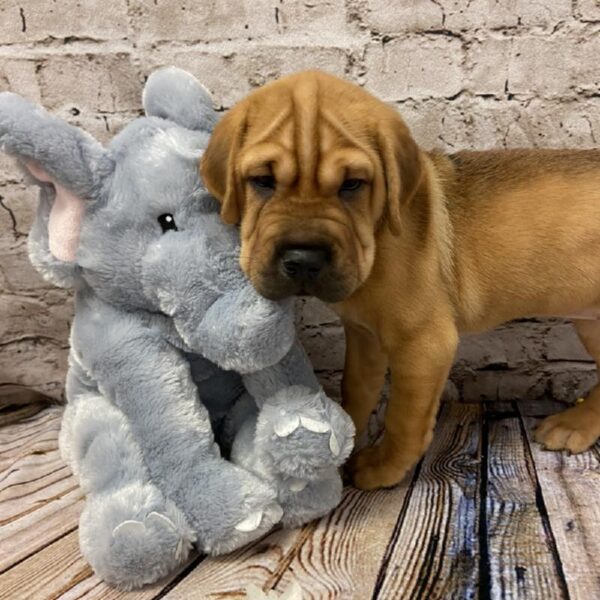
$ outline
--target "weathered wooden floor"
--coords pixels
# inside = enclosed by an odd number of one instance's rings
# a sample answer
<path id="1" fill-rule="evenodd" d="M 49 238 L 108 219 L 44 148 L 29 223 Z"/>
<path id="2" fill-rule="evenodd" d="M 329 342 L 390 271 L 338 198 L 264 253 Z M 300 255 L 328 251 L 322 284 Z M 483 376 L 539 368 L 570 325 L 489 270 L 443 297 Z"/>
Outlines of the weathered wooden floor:
<path id="1" fill-rule="evenodd" d="M 347 489 L 342 505 L 330 516 L 299 530 L 277 532 L 250 547 L 216 560 L 195 556 L 181 572 L 162 584 L 129 595 L 106 587 L 91 571 L 78 551 L 77 522 L 83 501 L 74 478 L 62 462 L 56 447 L 61 408 L 49 408 L 21 423 L 0 428 L 0 599 L 101 598 L 242 599 L 249 584 L 283 593 L 295 579 L 303 590 L 302 599 L 433 599 L 468 598 L 544 599 L 567 598 L 586 600 L 600 599 L 600 455 L 597 449 L 577 456 L 546 452 L 531 442 L 530 430 L 544 410 L 513 404 L 488 407 L 454 404 L 443 407 L 434 444 L 414 475 L 394 490 L 365 493 Z"/>

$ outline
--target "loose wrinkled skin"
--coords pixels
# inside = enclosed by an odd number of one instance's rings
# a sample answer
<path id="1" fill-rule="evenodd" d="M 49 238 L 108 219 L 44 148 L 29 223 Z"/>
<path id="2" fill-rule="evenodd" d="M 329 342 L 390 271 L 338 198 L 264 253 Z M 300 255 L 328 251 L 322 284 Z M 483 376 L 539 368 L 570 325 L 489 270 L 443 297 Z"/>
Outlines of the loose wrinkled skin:
<path id="1" fill-rule="evenodd" d="M 345 413 L 324 394 L 295 335 L 291 300 L 277 303 L 259 296 L 240 270 L 238 230 L 219 221 L 216 204 L 197 175 L 197 165 L 216 119 L 208 94 L 192 76 L 175 68 L 154 72 L 143 91 L 147 116 L 133 121 L 105 148 L 85 133 L 49 115 L 15 94 L 0 93 L 0 146 L 22 164 L 40 190 L 39 210 L 29 238 L 30 259 L 47 280 L 76 290 L 67 383 L 67 404 L 60 436 L 60 448 L 88 496 L 80 523 L 81 550 L 104 580 L 128 588 L 157 580 L 183 562 L 194 543 L 200 551 L 215 554 L 229 551 L 263 535 L 278 522 L 296 525 L 325 514 L 339 502 L 342 484 L 336 469 L 352 451 L 353 425 Z"/>
<path id="2" fill-rule="evenodd" d="M 385 433 L 379 445 L 359 451 L 350 464 L 354 484 L 365 490 L 397 484 L 419 460 L 431 441 L 440 398 L 461 333 L 481 331 L 515 318 L 531 316 L 566 316 L 573 319 L 581 341 L 600 366 L 600 150 L 507 150 L 445 154 L 420 150 L 398 112 L 356 85 L 324 73 L 309 71 L 283 78 L 258 89 L 231 109 L 217 126 L 202 160 L 201 172 L 209 190 L 219 199 L 224 222 L 241 224 L 241 266 L 260 293 L 278 299 L 305 292 L 330 303 L 343 321 L 346 337 L 346 357 L 342 390 L 344 408 L 350 413 L 360 436 L 379 400 L 387 369 L 391 371 L 391 392 L 385 415 Z M 584 403 L 543 421 L 535 437 L 548 448 L 580 452 L 590 447 L 600 437 L 600 386 L 596 386 Z"/>

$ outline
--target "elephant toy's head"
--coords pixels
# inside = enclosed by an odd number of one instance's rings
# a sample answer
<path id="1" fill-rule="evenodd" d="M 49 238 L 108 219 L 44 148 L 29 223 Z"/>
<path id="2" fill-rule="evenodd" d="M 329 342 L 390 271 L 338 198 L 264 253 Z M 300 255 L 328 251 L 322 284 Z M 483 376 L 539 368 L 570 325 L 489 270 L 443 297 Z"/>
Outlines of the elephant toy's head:
<path id="1" fill-rule="evenodd" d="M 228 369 L 251 370 L 273 364 L 287 352 L 294 338 L 290 305 L 269 303 L 256 295 L 240 272 L 238 232 L 219 221 L 216 201 L 207 192 L 198 174 L 198 163 L 217 118 L 209 94 L 192 75 L 173 67 L 153 72 L 145 86 L 143 102 L 146 115 L 130 123 L 105 147 L 81 130 L 53 117 L 19 96 L 8 92 L 0 94 L 0 148 L 16 157 L 41 190 L 37 217 L 29 237 L 30 260 L 45 277 L 59 286 L 91 289 L 101 300 L 129 311 L 145 311 L 172 319 L 187 351 L 201 351 L 221 343 L 214 339 L 218 317 L 226 321 L 238 347 L 223 347 L 212 359 Z M 246 359 L 230 362 L 226 357 L 241 354 L 239 343 L 245 334 L 249 338 L 253 329 L 264 337 L 265 354 L 246 365 Z M 208 312 L 212 312 L 210 323 L 200 326 Z M 277 336 L 277 351 L 273 350 L 273 336 Z M 237 313 L 244 317 L 235 327 Z"/>

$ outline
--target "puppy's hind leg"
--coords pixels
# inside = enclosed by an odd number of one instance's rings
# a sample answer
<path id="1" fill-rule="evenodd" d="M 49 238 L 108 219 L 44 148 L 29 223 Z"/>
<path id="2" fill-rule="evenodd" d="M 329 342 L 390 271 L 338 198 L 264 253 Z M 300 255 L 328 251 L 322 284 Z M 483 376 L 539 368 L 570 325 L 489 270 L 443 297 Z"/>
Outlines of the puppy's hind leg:
<path id="1" fill-rule="evenodd" d="M 551 450 L 559 450 L 564 449 L 574 453 L 583 452 L 592 446 L 600 437 L 600 383 L 597 383 L 584 401 L 562 412 L 544 419 L 535 432 L 535 440 Z M 600 367 L 600 320 L 575 320 L 574 325 L 583 344 L 596 363 L 597 367 Z"/>

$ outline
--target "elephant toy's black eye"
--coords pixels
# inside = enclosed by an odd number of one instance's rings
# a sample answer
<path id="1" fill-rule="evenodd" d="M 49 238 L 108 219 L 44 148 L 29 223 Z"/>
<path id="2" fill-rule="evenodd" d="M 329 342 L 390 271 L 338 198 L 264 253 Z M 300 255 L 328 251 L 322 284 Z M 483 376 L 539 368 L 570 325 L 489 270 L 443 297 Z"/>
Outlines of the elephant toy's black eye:
<path id="1" fill-rule="evenodd" d="M 159 216 L 158 221 L 162 229 L 163 233 L 165 233 L 170 230 L 177 231 L 178 229 L 175 222 L 174 218 L 172 214 L 167 213 Z"/>

